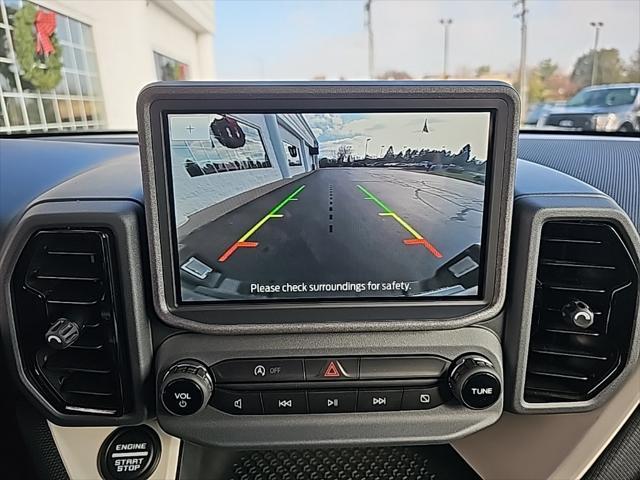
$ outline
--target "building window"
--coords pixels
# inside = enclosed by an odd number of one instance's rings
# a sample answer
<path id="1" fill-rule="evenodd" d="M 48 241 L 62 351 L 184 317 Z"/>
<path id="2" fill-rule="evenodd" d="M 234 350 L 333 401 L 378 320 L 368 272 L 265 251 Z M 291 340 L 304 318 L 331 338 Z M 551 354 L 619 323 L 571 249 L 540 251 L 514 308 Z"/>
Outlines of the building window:
<path id="1" fill-rule="evenodd" d="M 302 161 L 298 147 L 295 146 L 285 141 L 283 141 L 285 153 L 287 157 L 289 167 L 290 166 L 302 166 Z"/>
<path id="2" fill-rule="evenodd" d="M 15 46 L 14 22 L 16 13 L 30 3 L 19 0 L 0 0 L 0 133 L 101 129 L 107 127 L 102 107 L 104 103 L 102 98 L 91 27 L 55 11 L 55 34 L 59 46 L 62 65 L 60 82 L 53 89 L 46 91 L 41 90 L 24 78 L 19 66 Z M 34 7 L 48 12 L 52 11 L 39 6 Z"/>
<path id="3" fill-rule="evenodd" d="M 191 140 L 177 141 L 172 144 L 172 154 L 174 159 L 184 159 L 184 168 L 191 177 L 235 171 L 268 168 L 272 167 L 262 139 L 258 129 L 235 119 L 244 134 L 244 145 L 233 148 L 224 145 L 212 133 L 209 141 L 197 140 Z"/>
<path id="4" fill-rule="evenodd" d="M 159 80 L 164 81 L 186 80 L 188 77 L 188 65 L 154 51 L 154 57 L 156 69 L 156 73 Z"/>

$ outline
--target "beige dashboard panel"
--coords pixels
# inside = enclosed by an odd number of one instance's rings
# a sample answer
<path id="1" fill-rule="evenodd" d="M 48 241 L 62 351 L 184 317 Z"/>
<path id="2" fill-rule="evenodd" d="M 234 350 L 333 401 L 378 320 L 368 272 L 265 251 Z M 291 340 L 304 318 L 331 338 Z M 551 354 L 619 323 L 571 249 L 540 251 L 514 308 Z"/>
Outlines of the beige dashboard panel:
<path id="1" fill-rule="evenodd" d="M 621 389 L 602 407 L 591 412 L 566 414 L 515 415 L 506 412 L 497 423 L 477 433 L 453 443 L 454 447 L 483 478 L 489 480 L 575 480 L 581 478 L 640 403 L 640 369 L 638 369 Z"/>
<path id="2" fill-rule="evenodd" d="M 104 441 L 115 428 L 111 427 L 63 427 L 55 425 L 49 422 L 49 427 L 65 467 L 71 480 L 96 480 L 101 478 L 98 469 L 98 462 L 97 455 Z M 161 443 L 161 458 L 155 471 L 148 480 L 161 480 L 176 479 L 180 448 L 180 440 L 163 432 L 155 421 L 147 424 L 158 433 Z"/>

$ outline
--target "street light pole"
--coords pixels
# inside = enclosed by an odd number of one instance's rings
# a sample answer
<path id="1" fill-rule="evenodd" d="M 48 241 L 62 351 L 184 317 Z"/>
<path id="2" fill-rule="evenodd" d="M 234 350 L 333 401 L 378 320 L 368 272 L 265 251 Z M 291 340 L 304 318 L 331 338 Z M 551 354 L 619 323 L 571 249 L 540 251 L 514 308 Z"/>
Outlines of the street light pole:
<path id="1" fill-rule="evenodd" d="M 513 5 L 520 8 L 519 12 L 514 16 L 520 19 L 521 23 L 521 46 L 520 57 L 519 76 L 521 105 L 521 120 L 525 118 L 528 100 L 528 92 L 526 64 L 527 40 L 527 15 L 528 11 L 526 7 L 526 0 L 516 0 Z"/>
<path id="2" fill-rule="evenodd" d="M 365 7 L 365 11 L 366 17 L 365 21 L 367 29 L 368 35 L 368 68 L 369 78 L 372 79 L 374 78 L 374 53 L 373 34 L 371 18 L 371 8 L 372 0 L 366 0 Z"/>
<path id="3" fill-rule="evenodd" d="M 444 28 L 444 41 L 443 64 L 443 78 L 446 79 L 448 78 L 448 66 L 449 44 L 449 29 L 453 21 L 450 17 L 449 19 L 440 19 L 440 23 Z"/>
<path id="4" fill-rule="evenodd" d="M 598 58 L 598 46 L 599 40 L 600 30 L 604 25 L 604 23 L 599 21 L 598 22 L 590 22 L 590 24 L 595 30 L 595 35 L 594 46 L 592 54 L 592 69 L 591 80 L 590 84 L 594 85 L 596 81 Z"/>

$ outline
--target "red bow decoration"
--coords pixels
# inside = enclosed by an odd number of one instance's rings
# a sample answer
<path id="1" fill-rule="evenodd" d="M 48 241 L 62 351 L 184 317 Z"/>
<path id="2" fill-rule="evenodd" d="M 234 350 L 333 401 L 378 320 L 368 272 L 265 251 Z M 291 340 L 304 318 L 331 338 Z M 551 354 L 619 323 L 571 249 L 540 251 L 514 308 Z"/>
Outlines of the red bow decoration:
<path id="1" fill-rule="evenodd" d="M 186 80 L 187 78 L 187 66 L 184 64 L 180 63 L 179 66 L 179 78 L 176 80 Z"/>
<path id="2" fill-rule="evenodd" d="M 37 43 L 36 48 L 36 53 L 40 54 L 49 55 L 55 51 L 51 38 L 56 28 L 56 14 L 53 12 L 46 12 L 41 10 L 37 12 L 34 25 L 35 25 Z"/>

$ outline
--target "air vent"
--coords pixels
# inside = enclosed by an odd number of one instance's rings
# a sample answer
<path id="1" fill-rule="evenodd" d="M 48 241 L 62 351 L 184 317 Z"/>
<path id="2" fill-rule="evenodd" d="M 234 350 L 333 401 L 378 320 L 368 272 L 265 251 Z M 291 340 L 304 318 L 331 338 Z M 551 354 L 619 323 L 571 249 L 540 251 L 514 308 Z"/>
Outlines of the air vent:
<path id="1" fill-rule="evenodd" d="M 525 401 L 535 403 L 584 401 L 592 398 L 606 386 L 624 367 L 630 347 L 638 288 L 638 274 L 624 242 L 612 224 L 597 222 L 551 221 L 544 224 L 542 231 L 524 397 Z"/>
<path id="2" fill-rule="evenodd" d="M 15 318 L 22 364 L 31 381 L 56 409 L 66 414 L 120 416 L 128 410 L 128 402 L 124 394 L 127 381 L 125 364 L 124 338 L 117 338 L 121 313 L 114 286 L 116 274 L 109 232 L 97 230 L 44 230 L 31 237 L 18 262 L 12 280 Z M 51 348 L 45 338 L 50 327 L 62 318 L 81 324 L 80 336 L 67 348 L 62 350 Z"/>

